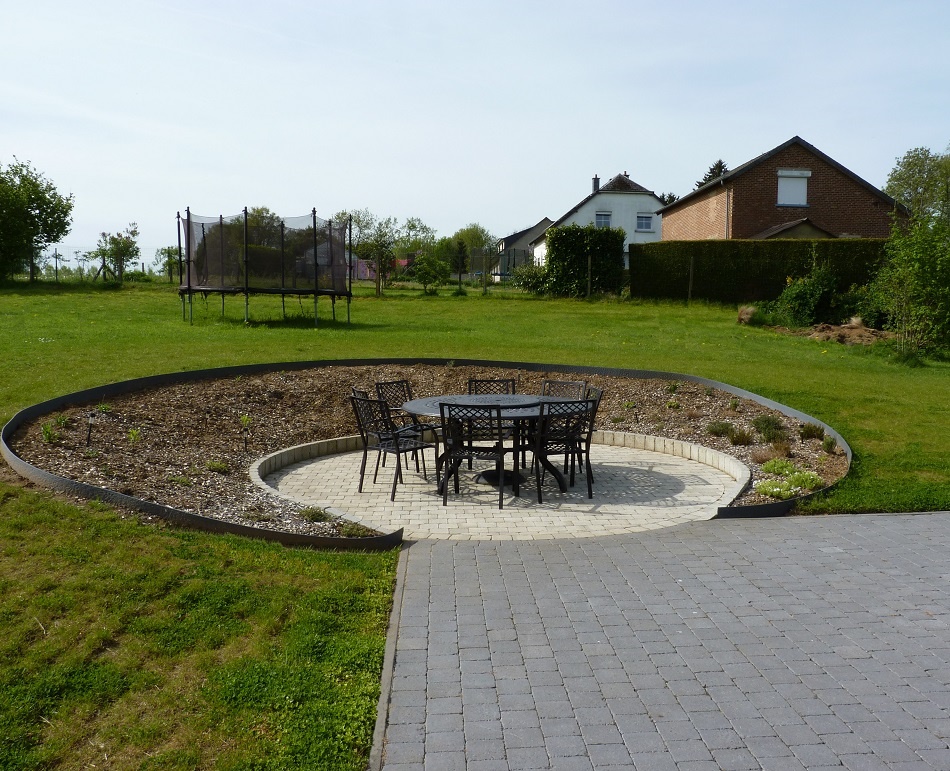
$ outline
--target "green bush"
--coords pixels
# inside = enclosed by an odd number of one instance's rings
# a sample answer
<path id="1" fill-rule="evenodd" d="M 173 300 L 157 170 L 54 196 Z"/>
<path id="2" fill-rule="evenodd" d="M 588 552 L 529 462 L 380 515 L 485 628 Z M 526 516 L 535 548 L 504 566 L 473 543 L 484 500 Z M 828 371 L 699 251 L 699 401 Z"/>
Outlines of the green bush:
<path id="1" fill-rule="evenodd" d="M 574 297 L 583 297 L 589 294 L 616 294 L 620 293 L 623 270 L 623 246 L 626 235 L 622 229 L 599 228 L 592 224 L 581 226 L 573 224 L 567 226 L 553 227 L 547 231 L 546 280 L 546 292 L 557 296 Z"/>
<path id="2" fill-rule="evenodd" d="M 785 438 L 785 427 L 782 421 L 777 416 L 770 414 L 766 414 L 755 417 L 752 422 L 753 426 L 767 443 Z"/>
<path id="3" fill-rule="evenodd" d="M 512 273 L 511 284 L 527 292 L 541 296 L 546 292 L 547 284 L 547 272 L 545 266 L 532 263 L 528 263 L 515 267 Z"/>
<path id="4" fill-rule="evenodd" d="M 733 431 L 735 427 L 731 422 L 725 421 L 713 421 L 707 424 L 706 430 L 710 435 L 718 437 L 725 437 L 730 435 Z"/>

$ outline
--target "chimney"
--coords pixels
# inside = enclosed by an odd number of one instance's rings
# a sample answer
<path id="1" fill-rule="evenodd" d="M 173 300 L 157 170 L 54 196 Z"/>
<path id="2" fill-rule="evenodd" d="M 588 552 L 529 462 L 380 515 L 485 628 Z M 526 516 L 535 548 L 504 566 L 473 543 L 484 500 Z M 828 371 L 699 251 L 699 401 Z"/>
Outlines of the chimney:
<path id="1" fill-rule="evenodd" d="M 592 193 L 596 193 L 599 191 L 600 183 L 599 176 L 595 175 L 592 180 Z"/>

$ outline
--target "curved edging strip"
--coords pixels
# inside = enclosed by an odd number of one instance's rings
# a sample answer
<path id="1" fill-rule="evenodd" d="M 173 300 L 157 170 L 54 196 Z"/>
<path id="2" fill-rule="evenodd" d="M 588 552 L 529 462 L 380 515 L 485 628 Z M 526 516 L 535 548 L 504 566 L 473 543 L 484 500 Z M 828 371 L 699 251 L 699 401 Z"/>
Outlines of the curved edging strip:
<path id="1" fill-rule="evenodd" d="M 402 530 L 376 538 L 352 539 L 319 537 L 285 533 L 223 522 L 54 475 L 33 466 L 17 456 L 8 445 L 12 435 L 25 422 L 66 407 L 102 401 L 122 394 L 188 382 L 278 371 L 291 371 L 324 367 L 397 365 L 460 366 L 477 366 L 579 374 L 583 373 L 632 378 L 688 381 L 710 386 L 755 402 L 793 418 L 822 426 L 827 434 L 831 435 L 846 454 L 849 472 L 853 456 L 850 446 L 832 427 L 806 414 L 748 391 L 716 381 L 696 376 L 660 371 L 473 359 L 417 358 L 381 358 L 377 359 L 344 359 L 266 363 L 161 374 L 108 384 L 57 397 L 20 410 L 0 431 L 0 454 L 18 474 L 44 487 L 91 499 L 98 499 L 160 517 L 176 524 L 216 532 L 225 532 L 276 541 L 289 545 L 305 545 L 326 548 L 373 549 L 390 548 L 402 542 Z M 743 507 L 719 507 L 716 517 L 760 517 L 781 516 L 793 508 L 796 501 L 811 497 L 813 493 L 797 499 Z"/>

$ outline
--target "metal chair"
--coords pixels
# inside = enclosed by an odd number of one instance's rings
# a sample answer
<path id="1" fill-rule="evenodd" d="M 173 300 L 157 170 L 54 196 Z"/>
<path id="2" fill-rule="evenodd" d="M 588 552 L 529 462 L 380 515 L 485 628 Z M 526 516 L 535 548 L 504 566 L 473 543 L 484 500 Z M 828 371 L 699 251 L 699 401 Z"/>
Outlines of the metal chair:
<path id="1" fill-rule="evenodd" d="M 439 477 L 440 459 L 439 446 L 441 442 L 441 425 L 419 421 L 416 416 L 405 413 L 402 409 L 402 405 L 414 398 L 409 380 L 404 380 L 376 382 L 375 387 L 378 399 L 385 401 L 389 407 L 391 415 L 403 426 L 416 428 L 419 440 L 427 440 L 431 436 L 435 447 L 437 481 Z"/>
<path id="2" fill-rule="evenodd" d="M 589 455 L 597 404 L 595 400 L 586 399 L 558 402 L 545 402 L 541 404 L 541 410 L 534 435 L 535 472 L 538 498 L 538 503 L 542 502 L 543 466 L 551 466 L 549 458 L 553 456 L 564 456 L 566 474 L 570 470 L 569 483 L 573 487 L 575 480 L 575 466 L 582 462 L 587 480 L 588 498 L 593 498 L 593 476 Z"/>
<path id="3" fill-rule="evenodd" d="M 472 405 L 441 403 L 440 408 L 444 447 L 444 457 L 442 482 L 443 505 L 447 505 L 449 480 L 454 479 L 455 493 L 459 494 L 459 467 L 463 461 L 480 460 L 494 461 L 498 478 L 499 508 L 503 508 L 505 477 L 505 456 L 511 453 L 516 460 L 517 454 L 523 451 L 521 433 L 501 418 L 502 408 L 498 405 Z M 512 477 L 512 484 L 515 495 L 519 495 L 519 476 L 516 468 Z"/>
<path id="4" fill-rule="evenodd" d="M 396 455 L 396 466 L 394 474 L 390 501 L 394 501 L 397 483 L 403 481 L 401 460 L 403 455 L 414 454 L 417 473 L 419 469 L 419 456 L 422 455 L 422 473 L 426 479 L 424 449 L 434 448 L 434 443 L 422 441 L 413 427 L 400 427 L 395 424 L 385 401 L 352 396 L 351 400 L 356 418 L 359 432 L 363 443 L 363 455 L 360 467 L 358 491 L 362 492 L 368 453 L 370 449 L 376 450 L 377 456 L 373 479 L 374 484 L 377 479 L 381 459 L 388 454 Z"/>
<path id="5" fill-rule="evenodd" d="M 514 378 L 506 379 L 488 379 L 470 378 L 468 382 L 468 392 L 470 395 L 483 394 L 493 395 L 494 394 L 516 394 L 516 381 Z"/>
<path id="6" fill-rule="evenodd" d="M 584 399 L 587 389 L 587 385 L 586 381 L 579 381 L 557 380 L 544 379 L 542 382 L 541 395 L 546 396 L 560 397 L 578 400 Z"/>

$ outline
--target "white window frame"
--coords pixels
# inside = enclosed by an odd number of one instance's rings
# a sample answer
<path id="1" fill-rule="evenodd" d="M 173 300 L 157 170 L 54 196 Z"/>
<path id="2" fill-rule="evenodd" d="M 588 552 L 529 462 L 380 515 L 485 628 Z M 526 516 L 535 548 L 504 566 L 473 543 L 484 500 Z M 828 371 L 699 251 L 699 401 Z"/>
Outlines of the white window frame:
<path id="1" fill-rule="evenodd" d="M 599 228 L 611 228 L 611 221 L 612 211 L 597 211 L 595 214 L 595 226 Z"/>
<path id="2" fill-rule="evenodd" d="M 653 232 L 654 228 L 653 223 L 653 213 L 649 212 L 638 212 L 636 216 L 636 232 Z M 646 226 L 641 226 L 641 220 L 646 220 Z"/>
<path id="3" fill-rule="evenodd" d="M 787 169 L 779 168 L 777 172 L 777 206 L 784 207 L 808 207 L 808 180 L 811 175 L 811 171 L 806 169 Z"/>

